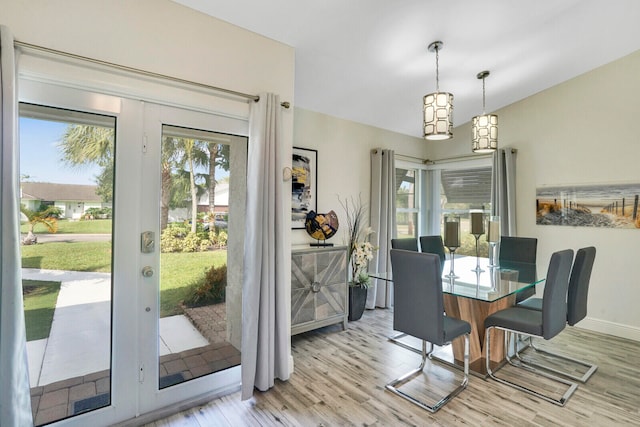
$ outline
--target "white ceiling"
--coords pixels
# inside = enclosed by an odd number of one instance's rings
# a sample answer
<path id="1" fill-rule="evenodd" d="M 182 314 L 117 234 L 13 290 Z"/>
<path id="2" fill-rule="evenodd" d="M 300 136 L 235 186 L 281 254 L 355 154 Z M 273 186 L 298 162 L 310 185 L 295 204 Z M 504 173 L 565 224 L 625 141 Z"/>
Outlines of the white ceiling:
<path id="1" fill-rule="evenodd" d="M 435 54 L 426 49 L 432 41 L 441 40 L 444 44 L 440 54 L 440 90 L 454 93 L 454 118 L 456 126 L 469 121 L 472 116 L 482 113 L 482 82 L 475 77 L 481 70 L 490 70 L 491 74 L 486 80 L 486 111 L 491 112 L 640 49 L 640 0 L 537 0 L 533 1 L 493 0 L 234 0 L 173 0 L 179 3 L 291 46 L 295 47 L 295 106 L 413 136 L 422 137 L 422 96 L 435 90 Z"/>

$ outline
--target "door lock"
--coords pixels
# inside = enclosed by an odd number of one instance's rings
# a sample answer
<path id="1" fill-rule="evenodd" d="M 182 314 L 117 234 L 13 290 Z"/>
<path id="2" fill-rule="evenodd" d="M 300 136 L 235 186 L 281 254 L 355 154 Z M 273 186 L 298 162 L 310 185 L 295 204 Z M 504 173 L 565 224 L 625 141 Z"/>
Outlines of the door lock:
<path id="1" fill-rule="evenodd" d="M 147 278 L 152 277 L 154 273 L 154 271 L 152 267 L 150 266 L 144 266 L 142 270 L 142 275 Z"/>
<path id="2" fill-rule="evenodd" d="M 151 231 L 146 231 L 141 234 L 141 253 L 153 253 L 155 248 L 155 233 Z"/>

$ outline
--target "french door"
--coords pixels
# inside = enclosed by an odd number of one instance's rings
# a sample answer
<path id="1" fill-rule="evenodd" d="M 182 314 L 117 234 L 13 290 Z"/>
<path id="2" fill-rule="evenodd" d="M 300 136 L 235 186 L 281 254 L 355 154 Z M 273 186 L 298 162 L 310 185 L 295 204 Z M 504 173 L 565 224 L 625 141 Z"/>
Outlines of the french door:
<path id="1" fill-rule="evenodd" d="M 33 331 L 33 344 L 28 346 L 30 370 L 38 370 L 31 383 L 36 425 L 109 425 L 204 395 L 223 394 L 238 387 L 240 380 L 241 295 L 246 183 L 247 120 L 145 102 L 47 83 L 23 80 L 20 87 L 21 110 L 27 118 L 57 124 L 58 135 L 48 135 L 61 159 L 70 154 L 65 149 L 73 129 L 84 137 L 100 134 L 108 145 L 100 159 L 88 159 L 81 149 L 79 163 L 94 163 L 93 184 L 64 182 L 71 178 L 55 178 L 54 171 L 65 167 L 50 155 L 49 163 L 36 169 L 35 178 L 49 182 L 45 186 L 25 174 L 23 188 L 35 188 L 44 193 L 21 195 L 27 213 L 57 212 L 58 233 L 36 229 L 37 243 L 23 250 L 23 266 L 31 281 L 25 285 L 25 294 L 40 289 L 60 292 L 49 301 L 50 320 L 39 315 L 43 310 L 35 309 L 38 324 L 47 324 L 49 329 Z M 45 148 L 46 139 L 38 139 L 33 147 L 22 147 L 22 158 Z M 21 124 L 21 139 L 27 139 L 26 126 Z M 94 252 L 102 255 L 97 261 L 90 257 Z M 91 192 L 90 201 L 82 191 Z"/>
<path id="2" fill-rule="evenodd" d="M 141 168 L 142 184 L 140 199 L 140 297 L 139 322 L 141 326 L 140 347 L 152 350 L 141 353 L 139 372 L 139 392 L 140 412 L 145 413 L 176 402 L 176 395 L 193 397 L 239 384 L 242 279 L 246 178 L 247 138 L 232 134 L 242 131 L 243 124 L 229 119 L 163 106 L 147 104 L 144 109 L 144 130 Z M 227 133 L 215 131 L 224 128 Z"/>

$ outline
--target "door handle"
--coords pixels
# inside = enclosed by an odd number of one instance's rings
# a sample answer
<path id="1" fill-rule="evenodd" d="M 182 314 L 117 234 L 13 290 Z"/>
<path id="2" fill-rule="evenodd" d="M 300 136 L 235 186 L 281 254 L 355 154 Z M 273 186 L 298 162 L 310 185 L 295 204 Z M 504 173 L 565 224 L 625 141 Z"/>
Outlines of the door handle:
<path id="1" fill-rule="evenodd" d="M 144 268 L 143 266 L 142 273 L 143 277 L 144 277 L 148 278 L 153 276 L 154 272 L 153 268 L 150 266 L 145 266 Z"/>

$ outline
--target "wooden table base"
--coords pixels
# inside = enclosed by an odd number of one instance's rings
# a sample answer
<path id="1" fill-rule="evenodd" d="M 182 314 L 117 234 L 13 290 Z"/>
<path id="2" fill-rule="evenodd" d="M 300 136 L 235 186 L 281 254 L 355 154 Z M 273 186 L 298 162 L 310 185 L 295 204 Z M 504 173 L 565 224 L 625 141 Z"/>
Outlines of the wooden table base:
<path id="1" fill-rule="evenodd" d="M 446 314 L 469 322 L 471 326 L 471 332 L 469 340 L 470 365 L 484 358 L 485 352 L 485 333 L 484 320 L 491 314 L 502 309 L 510 307 L 515 304 L 515 295 L 510 295 L 493 302 L 482 301 L 446 294 L 444 294 L 444 305 Z M 494 329 L 491 338 L 491 362 L 502 362 L 505 356 L 504 349 L 504 332 Z M 457 360 L 463 360 L 464 350 L 464 341 L 461 339 L 456 339 L 452 343 L 454 358 Z"/>

